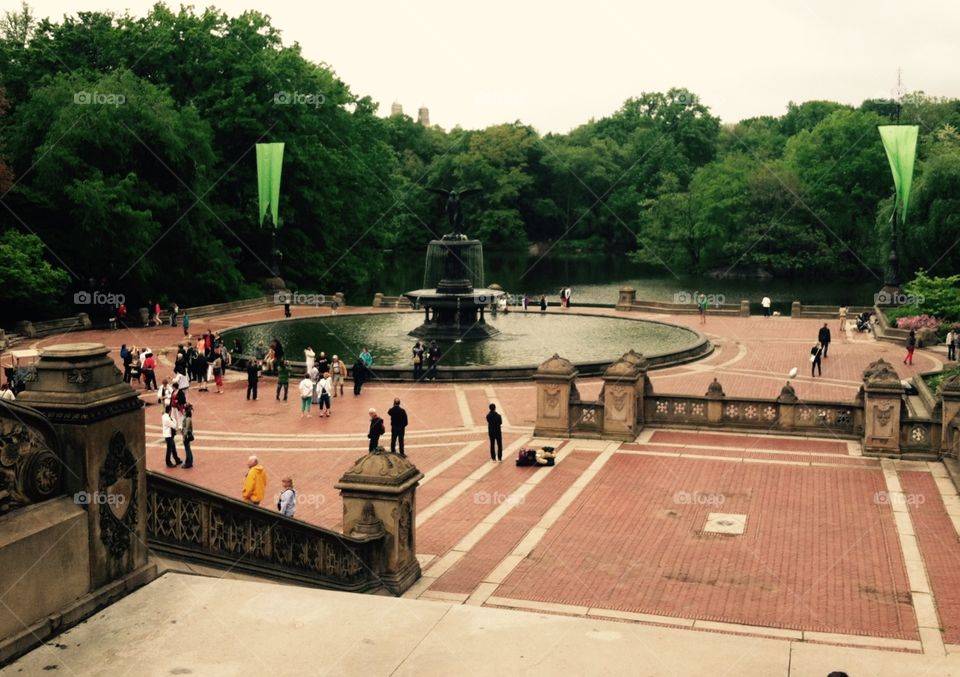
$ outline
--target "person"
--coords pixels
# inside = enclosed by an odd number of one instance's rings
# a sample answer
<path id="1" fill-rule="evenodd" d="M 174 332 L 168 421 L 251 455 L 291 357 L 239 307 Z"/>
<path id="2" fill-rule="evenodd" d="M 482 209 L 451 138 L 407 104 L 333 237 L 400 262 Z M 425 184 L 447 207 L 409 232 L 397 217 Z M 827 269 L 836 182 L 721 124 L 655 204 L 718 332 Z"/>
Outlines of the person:
<path id="1" fill-rule="evenodd" d="M 298 387 L 301 400 L 301 418 L 310 417 L 310 411 L 315 389 L 314 383 L 309 374 L 305 374 L 304 378 L 300 382 Z"/>
<path id="2" fill-rule="evenodd" d="M 239 338 L 235 338 L 233 344 L 232 352 L 239 357 L 242 353 L 243 349 L 242 344 Z"/>
<path id="3" fill-rule="evenodd" d="M 274 354 L 275 358 L 278 363 L 285 358 L 285 351 L 282 343 L 279 338 L 275 337 L 274 338 L 271 344 Z"/>
<path id="4" fill-rule="evenodd" d="M 315 365 L 320 375 L 322 375 L 329 370 L 330 363 L 324 351 L 321 351 L 319 355 L 316 360 Z"/>
<path id="5" fill-rule="evenodd" d="M 413 360 L 413 377 L 415 382 L 419 382 L 423 375 L 423 371 L 424 349 L 421 342 L 418 340 L 415 344 L 412 350 Z"/>
<path id="6" fill-rule="evenodd" d="M 404 445 L 404 439 L 405 429 L 408 424 L 408 418 L 406 412 L 400 405 L 400 398 L 394 398 L 393 407 L 387 412 L 391 420 L 391 453 L 396 453 L 397 442 L 399 441 L 399 456 L 405 456 Z"/>
<path id="7" fill-rule="evenodd" d="M 822 354 L 823 358 L 828 358 L 828 353 L 829 344 L 831 341 L 831 333 L 827 323 L 824 323 L 818 333 L 818 342 L 823 346 Z"/>
<path id="8" fill-rule="evenodd" d="M 139 386 L 141 383 L 142 364 L 141 357 L 141 350 L 135 346 L 132 346 L 130 351 L 131 353 L 129 383 L 132 385 L 135 380 Z"/>
<path id="9" fill-rule="evenodd" d="M 190 318 L 188 313 L 184 311 L 183 320 L 183 331 L 184 337 L 189 338 L 189 334 Z"/>
<path id="10" fill-rule="evenodd" d="M 572 292 L 571 288 L 567 287 L 563 290 L 564 302 L 564 307 L 570 308 L 570 304 L 571 300 Z"/>
<path id="11" fill-rule="evenodd" d="M 220 351 L 218 348 L 214 353 L 214 358 L 212 364 L 212 372 L 215 383 L 217 387 L 217 394 L 223 394 L 223 359 Z"/>
<path id="12" fill-rule="evenodd" d="M 16 397 L 13 391 L 8 383 L 0 384 L 0 400 L 11 401 L 15 401 Z"/>
<path id="13" fill-rule="evenodd" d="M 332 384 L 329 372 L 325 372 L 317 385 L 317 391 L 319 410 L 319 417 L 324 417 L 324 409 L 326 409 L 326 417 L 331 416 L 331 394 Z"/>
<path id="14" fill-rule="evenodd" d="M 960 330 L 955 325 L 954 330 L 954 338 L 953 342 L 954 354 L 954 360 L 957 360 L 958 350 L 960 347 Z"/>
<path id="15" fill-rule="evenodd" d="M 292 315 L 291 310 L 291 306 L 289 300 L 286 300 L 284 304 L 284 317 L 289 319 Z"/>
<path id="16" fill-rule="evenodd" d="M 286 360 L 282 360 L 279 364 L 277 370 L 277 378 L 276 399 L 279 400 L 281 389 L 283 390 L 283 401 L 287 401 L 288 397 L 289 381 L 291 370 Z"/>
<path id="17" fill-rule="evenodd" d="M 337 397 L 337 389 L 342 397 L 343 394 L 343 388 L 344 378 L 347 371 L 345 363 L 336 355 L 333 355 L 330 365 L 332 383 L 333 397 Z"/>
<path id="18" fill-rule="evenodd" d="M 198 391 L 207 393 L 209 389 L 208 385 L 212 371 L 210 362 L 205 354 L 194 351 L 193 366 L 198 384 Z"/>
<path id="19" fill-rule="evenodd" d="M 502 424 L 502 417 L 496 410 L 496 405 L 492 402 L 489 406 L 489 412 L 486 417 L 488 425 L 488 434 L 490 441 L 490 450 L 491 460 L 497 462 L 502 462 L 502 449 L 503 445 L 501 428 Z"/>
<path id="20" fill-rule="evenodd" d="M 261 339 L 255 347 L 254 356 L 257 362 L 261 362 L 266 358 L 267 352 L 264 342 Z"/>
<path id="21" fill-rule="evenodd" d="M 845 331 L 848 313 L 848 306 L 841 306 L 839 309 L 839 329 L 842 335 Z"/>
<path id="22" fill-rule="evenodd" d="M 133 351 L 127 348 L 125 344 L 124 344 L 121 349 L 120 353 L 123 366 L 123 382 L 129 384 L 131 381 L 131 376 L 133 365 Z"/>
<path id="23" fill-rule="evenodd" d="M 956 348 L 955 343 L 956 333 L 953 327 L 951 327 L 946 334 L 945 342 L 947 347 L 947 357 L 948 361 L 956 361 Z"/>
<path id="24" fill-rule="evenodd" d="M 272 347 L 270 347 L 266 357 L 263 361 L 264 367 L 265 372 L 272 372 L 276 365 L 276 360 L 275 349 Z"/>
<path id="25" fill-rule="evenodd" d="M 164 409 L 161 422 L 163 435 L 166 446 L 166 467 L 174 467 L 183 464 L 177 453 L 174 437 L 177 429 L 177 425 L 172 414 L 172 409 L 168 403 Z"/>
<path id="26" fill-rule="evenodd" d="M 157 382 L 155 374 L 156 362 L 155 358 L 152 352 L 148 351 L 144 359 L 141 371 L 145 379 L 145 390 L 151 390 L 157 388 Z"/>
<path id="27" fill-rule="evenodd" d="M 525 291 L 522 297 L 522 308 L 525 313 L 528 310 L 529 302 L 529 296 Z"/>
<path id="28" fill-rule="evenodd" d="M 366 365 L 359 355 L 352 368 L 353 372 L 354 390 L 354 395 L 359 397 L 366 375 Z"/>
<path id="29" fill-rule="evenodd" d="M 258 506 L 263 499 L 267 482 L 267 474 L 264 467 L 261 465 L 257 456 L 253 455 L 248 458 L 247 465 L 248 471 L 245 477 L 242 490 L 242 499 Z"/>
<path id="30" fill-rule="evenodd" d="M 304 350 L 305 361 L 306 365 L 306 371 L 309 372 L 314 367 L 316 355 L 311 346 L 308 345 Z"/>
<path id="31" fill-rule="evenodd" d="M 763 311 L 764 317 L 769 317 L 771 312 L 771 301 L 770 297 L 765 295 L 761 300 L 761 304 Z"/>
<path id="32" fill-rule="evenodd" d="M 545 312 L 547 308 L 547 303 L 545 295 L 541 294 L 539 302 L 541 312 Z"/>
<path id="33" fill-rule="evenodd" d="M 706 295 L 702 293 L 698 293 L 696 296 L 697 305 L 700 322 L 700 324 L 706 324 L 706 312 L 708 303 Z"/>
<path id="34" fill-rule="evenodd" d="M 819 373 L 822 377 L 822 366 L 821 362 L 822 352 L 822 345 L 819 342 L 812 347 L 810 352 L 811 356 L 811 377 L 815 376 L 815 371 Z"/>
<path id="35" fill-rule="evenodd" d="M 175 302 L 171 304 L 170 315 L 170 327 L 177 327 L 177 320 L 179 312 L 179 305 Z"/>
<path id="36" fill-rule="evenodd" d="M 913 356 L 916 346 L 916 336 L 915 331 L 911 329 L 906 342 L 907 355 L 904 359 L 904 364 L 912 365 Z"/>
<path id="37" fill-rule="evenodd" d="M 251 393 L 253 400 L 257 400 L 258 391 L 258 384 L 261 367 L 259 363 L 255 360 L 251 360 L 247 366 L 247 375 L 248 383 L 246 395 L 247 400 L 251 400 Z"/>
<path id="38" fill-rule="evenodd" d="M 117 309 L 117 315 L 118 321 L 120 326 L 126 327 L 126 321 L 128 312 L 125 303 L 120 303 Z"/>
<path id="39" fill-rule="evenodd" d="M 153 311 L 153 324 L 156 326 L 161 326 L 162 323 L 161 318 L 161 306 L 159 302 L 154 304 Z"/>
<path id="40" fill-rule="evenodd" d="M 163 379 L 161 384 L 157 391 L 157 396 L 158 404 L 165 407 L 171 405 L 172 388 L 169 383 L 168 379 Z"/>
<path id="41" fill-rule="evenodd" d="M 296 492 L 293 486 L 293 481 L 291 477 L 287 476 L 281 479 L 282 490 L 278 498 L 278 510 L 282 515 L 293 518 L 296 510 Z"/>
<path id="42" fill-rule="evenodd" d="M 366 346 L 364 346 L 360 354 L 360 359 L 363 360 L 365 367 L 369 370 L 372 366 L 374 359 L 372 355 Z"/>
<path id="43" fill-rule="evenodd" d="M 440 350 L 436 341 L 431 341 L 428 351 L 427 357 L 428 361 L 428 369 L 426 377 L 429 380 L 435 380 L 436 378 L 438 364 L 441 358 Z"/>
<path id="44" fill-rule="evenodd" d="M 193 457 L 191 449 L 191 444 L 194 438 L 193 431 L 193 424 L 192 417 L 193 409 L 192 405 L 187 404 L 184 410 L 184 416 L 181 425 L 182 439 L 185 452 L 185 461 L 183 465 L 184 470 L 193 467 Z"/>
<path id="45" fill-rule="evenodd" d="M 565 293 L 566 289 L 561 287 L 559 295 L 560 306 L 561 308 L 565 308 L 566 307 L 565 298 Z"/>
<path id="46" fill-rule="evenodd" d="M 370 419 L 370 424 L 368 434 L 369 444 L 368 451 L 373 453 L 378 447 L 380 438 L 385 432 L 385 428 L 383 419 L 379 417 L 375 408 L 370 408 L 368 412 Z"/>

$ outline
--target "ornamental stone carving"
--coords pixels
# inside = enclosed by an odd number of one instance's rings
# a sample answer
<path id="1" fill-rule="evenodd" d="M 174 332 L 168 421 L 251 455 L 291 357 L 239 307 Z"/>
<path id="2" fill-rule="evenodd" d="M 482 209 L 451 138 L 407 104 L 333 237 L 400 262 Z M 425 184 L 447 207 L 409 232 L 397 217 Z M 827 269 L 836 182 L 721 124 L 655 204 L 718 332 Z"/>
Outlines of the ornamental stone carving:
<path id="1" fill-rule="evenodd" d="M 138 521 L 138 471 L 136 461 L 131 453 L 125 437 L 121 432 L 115 432 L 111 438 L 108 451 L 99 478 L 99 495 L 95 498 L 99 508 L 100 537 L 111 557 L 121 559 L 129 549 L 131 534 L 135 532 Z"/>
<path id="2" fill-rule="evenodd" d="M 52 498 L 62 494 L 63 465 L 59 455 L 59 443 L 56 434 L 41 415 L 29 408 L 5 402 L 0 409 L 0 515 L 16 508 Z"/>

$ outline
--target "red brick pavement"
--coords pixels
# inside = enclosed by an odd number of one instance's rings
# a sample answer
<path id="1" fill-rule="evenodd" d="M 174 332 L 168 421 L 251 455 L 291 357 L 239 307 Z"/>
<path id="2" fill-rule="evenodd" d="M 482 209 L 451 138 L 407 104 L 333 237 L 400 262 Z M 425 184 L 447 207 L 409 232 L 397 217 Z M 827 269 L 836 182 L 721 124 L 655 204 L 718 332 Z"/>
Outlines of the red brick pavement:
<path id="1" fill-rule="evenodd" d="M 471 593 L 484 579 L 517 545 L 529 531 L 596 458 L 597 452 L 574 451 L 547 472 L 547 476 L 541 481 L 472 548 L 470 552 L 432 585 L 432 590 L 460 593 Z M 535 468 L 524 468 L 527 474 L 534 472 Z"/>
<path id="2" fill-rule="evenodd" d="M 886 487 L 880 470 L 796 467 L 764 464 L 731 464 L 719 461 L 661 458 L 616 454 L 547 534 L 542 542 L 496 591 L 497 596 L 756 625 L 916 639 L 918 635 L 904 566 L 890 508 L 873 500 Z M 701 533 L 708 512 L 747 513 L 747 531 L 742 537 Z"/>
<path id="3" fill-rule="evenodd" d="M 463 458 L 452 465 L 418 489 L 417 496 L 417 507 L 418 511 L 422 510 L 485 464 L 491 464 L 488 438 L 484 435 L 471 438 L 480 441 L 479 446 Z M 520 436 L 504 433 L 504 449 L 517 440 Z M 428 522 L 425 530 L 431 526 Z M 418 467 L 422 468 L 418 462 Z"/>
<path id="4" fill-rule="evenodd" d="M 506 459 L 464 493 L 443 508 L 427 522 L 424 528 L 417 531 L 417 551 L 441 556 L 449 550 L 472 529 L 497 507 L 498 497 L 506 497 L 517 488 L 526 478 L 529 473 L 527 469 L 515 466 L 513 459 Z M 481 451 L 488 454 L 488 448 Z"/>
<path id="5" fill-rule="evenodd" d="M 906 496 L 915 532 L 930 582 L 942 628 L 945 644 L 960 644 L 960 548 L 954 527 L 946 512 L 944 504 L 932 476 L 924 472 L 900 472 L 899 476 L 902 490 Z"/>

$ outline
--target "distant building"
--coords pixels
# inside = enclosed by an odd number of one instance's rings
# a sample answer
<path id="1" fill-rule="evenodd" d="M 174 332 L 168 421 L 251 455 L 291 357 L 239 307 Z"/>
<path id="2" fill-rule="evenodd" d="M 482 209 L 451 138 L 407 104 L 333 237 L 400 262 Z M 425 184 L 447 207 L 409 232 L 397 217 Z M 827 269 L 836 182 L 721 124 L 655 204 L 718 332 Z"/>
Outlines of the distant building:
<path id="1" fill-rule="evenodd" d="M 418 111 L 418 122 L 422 125 L 426 127 L 430 127 L 429 113 L 429 109 L 425 106 L 421 106 Z"/>
<path id="2" fill-rule="evenodd" d="M 398 102 L 393 102 L 391 106 L 391 110 L 390 114 L 391 116 L 396 115 L 403 115 L 403 110 L 402 105 Z"/>

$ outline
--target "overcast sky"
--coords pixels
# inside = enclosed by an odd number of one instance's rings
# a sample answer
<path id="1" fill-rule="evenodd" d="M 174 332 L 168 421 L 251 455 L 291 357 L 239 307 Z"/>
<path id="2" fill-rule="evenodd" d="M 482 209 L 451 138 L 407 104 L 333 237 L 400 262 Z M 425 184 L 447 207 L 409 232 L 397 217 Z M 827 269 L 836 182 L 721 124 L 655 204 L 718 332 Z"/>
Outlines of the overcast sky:
<path id="1" fill-rule="evenodd" d="M 336 2 L 220 0 L 203 0 L 198 5 L 213 4 L 233 15 L 252 8 L 270 15 L 288 43 L 299 42 L 307 59 L 329 64 L 355 93 L 372 96 L 386 115 L 395 99 L 415 118 L 418 106 L 427 105 L 434 124 L 475 128 L 518 119 L 543 131 L 565 132 L 591 118 L 612 114 L 627 97 L 677 86 L 688 88 L 727 123 L 763 114 L 781 115 L 788 102 L 824 98 L 858 105 L 863 99 L 893 97 L 899 67 L 907 90 L 960 98 L 960 1 L 932 0 L 914 5 L 886 0 L 731 0 L 724 2 L 665 0 L 654 2 L 491 0 L 466 4 L 453 1 L 366 2 L 342 0 Z M 149 0 L 43 0 L 31 3 L 37 15 L 55 18 L 81 10 L 110 10 L 143 15 L 153 3 Z M 17 9 L 19 1 L 0 0 L 0 10 Z"/>

